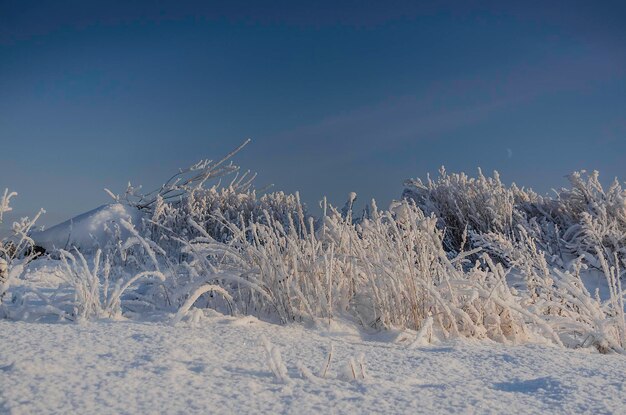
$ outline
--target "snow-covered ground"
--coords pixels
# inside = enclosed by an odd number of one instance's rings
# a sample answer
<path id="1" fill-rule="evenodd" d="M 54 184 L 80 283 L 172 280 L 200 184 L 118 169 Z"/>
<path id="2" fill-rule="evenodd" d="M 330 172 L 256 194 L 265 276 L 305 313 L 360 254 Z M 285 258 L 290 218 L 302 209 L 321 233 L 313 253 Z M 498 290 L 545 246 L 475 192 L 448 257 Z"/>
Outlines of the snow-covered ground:
<path id="1" fill-rule="evenodd" d="M 507 346 L 493 343 L 460 341 L 410 349 L 406 334 L 380 334 L 373 337 L 359 332 L 349 326 L 306 328 L 300 325 L 280 326 L 262 322 L 250 317 L 232 318 L 213 313 L 196 323 L 171 324 L 147 322 L 110 322 L 98 321 L 81 324 L 61 323 L 55 324 L 0 321 L 0 412 L 15 414 L 52 413 L 358 413 L 623 413 L 626 409 L 626 359 L 618 355 L 605 355 L 541 345 Z M 271 371 L 263 337 L 280 352 L 289 378 L 282 382 Z M 331 343 L 334 349 L 326 378 L 321 377 Z M 350 358 L 354 358 L 358 380 L 353 380 Z M 360 354 L 364 362 L 365 379 L 361 379 Z"/>

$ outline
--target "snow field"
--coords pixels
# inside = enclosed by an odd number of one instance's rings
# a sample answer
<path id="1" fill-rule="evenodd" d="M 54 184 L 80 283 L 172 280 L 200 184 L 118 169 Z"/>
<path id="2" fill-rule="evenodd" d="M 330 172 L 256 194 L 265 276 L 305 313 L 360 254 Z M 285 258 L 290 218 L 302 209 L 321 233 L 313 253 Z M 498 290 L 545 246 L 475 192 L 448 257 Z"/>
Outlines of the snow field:
<path id="1" fill-rule="evenodd" d="M 155 322 L 118 322 L 96 321 L 79 324 L 52 324 L 0 321 L 0 412 L 13 414 L 78 413 L 344 413 L 623 413 L 626 403 L 624 376 L 626 361 L 620 356 L 569 350 L 547 345 L 505 346 L 491 342 L 456 341 L 416 348 L 409 347 L 411 338 L 405 333 L 362 334 L 349 325 L 334 324 L 331 328 L 306 328 L 298 325 L 280 326 L 261 322 L 251 317 L 233 318 L 210 312 L 197 323 L 172 325 Z M 280 354 L 286 369 L 286 380 L 280 380 L 272 372 L 264 344 L 264 337 Z M 346 373 L 351 359 L 363 354 L 366 378 L 355 380 Z M 332 343 L 333 355 L 325 378 L 320 377 Z M 307 377 L 298 367 L 308 369 Z"/>

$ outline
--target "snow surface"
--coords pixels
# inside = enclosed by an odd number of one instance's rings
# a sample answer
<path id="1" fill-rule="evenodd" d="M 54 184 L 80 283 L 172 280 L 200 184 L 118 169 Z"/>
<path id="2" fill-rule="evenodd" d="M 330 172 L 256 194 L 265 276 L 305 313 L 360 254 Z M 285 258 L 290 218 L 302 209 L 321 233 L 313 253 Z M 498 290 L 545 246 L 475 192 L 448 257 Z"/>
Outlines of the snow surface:
<path id="1" fill-rule="evenodd" d="M 250 317 L 234 318 L 208 311 L 195 323 L 172 324 L 134 321 L 114 322 L 98 321 L 80 324 L 62 323 L 55 324 L 0 321 L 0 413 L 22 414 L 45 413 L 299 413 L 501 413 L 623 413 L 626 409 L 625 379 L 626 359 L 617 355 L 605 355 L 540 345 L 508 346 L 493 343 L 460 341 L 414 348 L 408 332 L 366 335 L 347 325 L 336 324 L 330 327 L 306 328 L 300 325 L 280 326 L 262 322 Z M 283 383 L 273 375 L 263 343 L 263 337 L 279 350 L 289 378 Z M 353 380 L 346 368 L 351 357 L 357 358 L 364 354 L 365 379 Z M 334 351 L 326 378 L 319 377 L 332 343 Z M 309 373 L 303 378 L 299 366 Z"/>
<path id="2" fill-rule="evenodd" d="M 68 249 L 75 247 L 84 252 L 91 252 L 111 239 L 112 233 L 116 227 L 123 220 L 136 224 L 139 223 L 142 213 L 133 207 L 118 203 L 101 206 L 41 232 L 34 232 L 31 236 L 37 245 L 42 247 L 49 251 L 56 249 Z M 120 238 L 125 239 L 130 235 L 122 226 Z"/>

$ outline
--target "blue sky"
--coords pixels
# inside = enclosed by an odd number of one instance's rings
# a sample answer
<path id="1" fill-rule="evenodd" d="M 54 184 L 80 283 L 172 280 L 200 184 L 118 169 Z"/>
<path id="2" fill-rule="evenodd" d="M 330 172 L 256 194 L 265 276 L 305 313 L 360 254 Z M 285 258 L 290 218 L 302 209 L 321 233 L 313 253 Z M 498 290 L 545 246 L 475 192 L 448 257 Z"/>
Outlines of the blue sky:
<path id="1" fill-rule="evenodd" d="M 357 191 L 361 202 L 375 197 L 381 207 L 401 194 L 403 179 L 435 173 L 442 164 L 450 171 L 498 170 L 504 180 L 545 192 L 565 184 L 564 175 L 576 169 L 598 169 L 607 182 L 616 176 L 626 181 L 626 8 L 618 2 L 428 2 L 225 2 L 94 2 L 72 1 L 37 2 L 1 0 L 0 5 L 0 189 L 7 187 L 20 193 L 15 202 L 16 215 L 30 214 L 43 206 L 48 212 L 42 223 L 53 224 L 109 201 L 103 187 L 122 193 L 128 180 L 153 188 L 177 169 L 206 157 L 218 157 L 247 138 L 254 140 L 236 160 L 241 166 L 259 173 L 257 184 L 291 192 L 298 190 L 312 209 L 323 195 L 342 205 L 349 191 Z"/>

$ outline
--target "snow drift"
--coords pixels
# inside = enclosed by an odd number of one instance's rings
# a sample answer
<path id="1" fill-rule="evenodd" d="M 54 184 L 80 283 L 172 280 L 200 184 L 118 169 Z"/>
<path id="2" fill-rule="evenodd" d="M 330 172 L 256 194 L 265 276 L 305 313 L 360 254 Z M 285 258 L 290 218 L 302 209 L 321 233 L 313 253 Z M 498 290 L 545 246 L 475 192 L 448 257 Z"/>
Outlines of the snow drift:
<path id="1" fill-rule="evenodd" d="M 32 233 L 31 236 L 35 244 L 51 252 L 60 249 L 68 250 L 74 248 L 84 253 L 93 253 L 99 248 L 103 248 L 114 239 L 126 240 L 130 235 L 128 231 L 120 225 L 122 220 L 132 223 L 139 223 L 144 214 L 134 207 L 118 203 L 101 206 L 88 212 L 84 213 L 46 230 Z"/>

